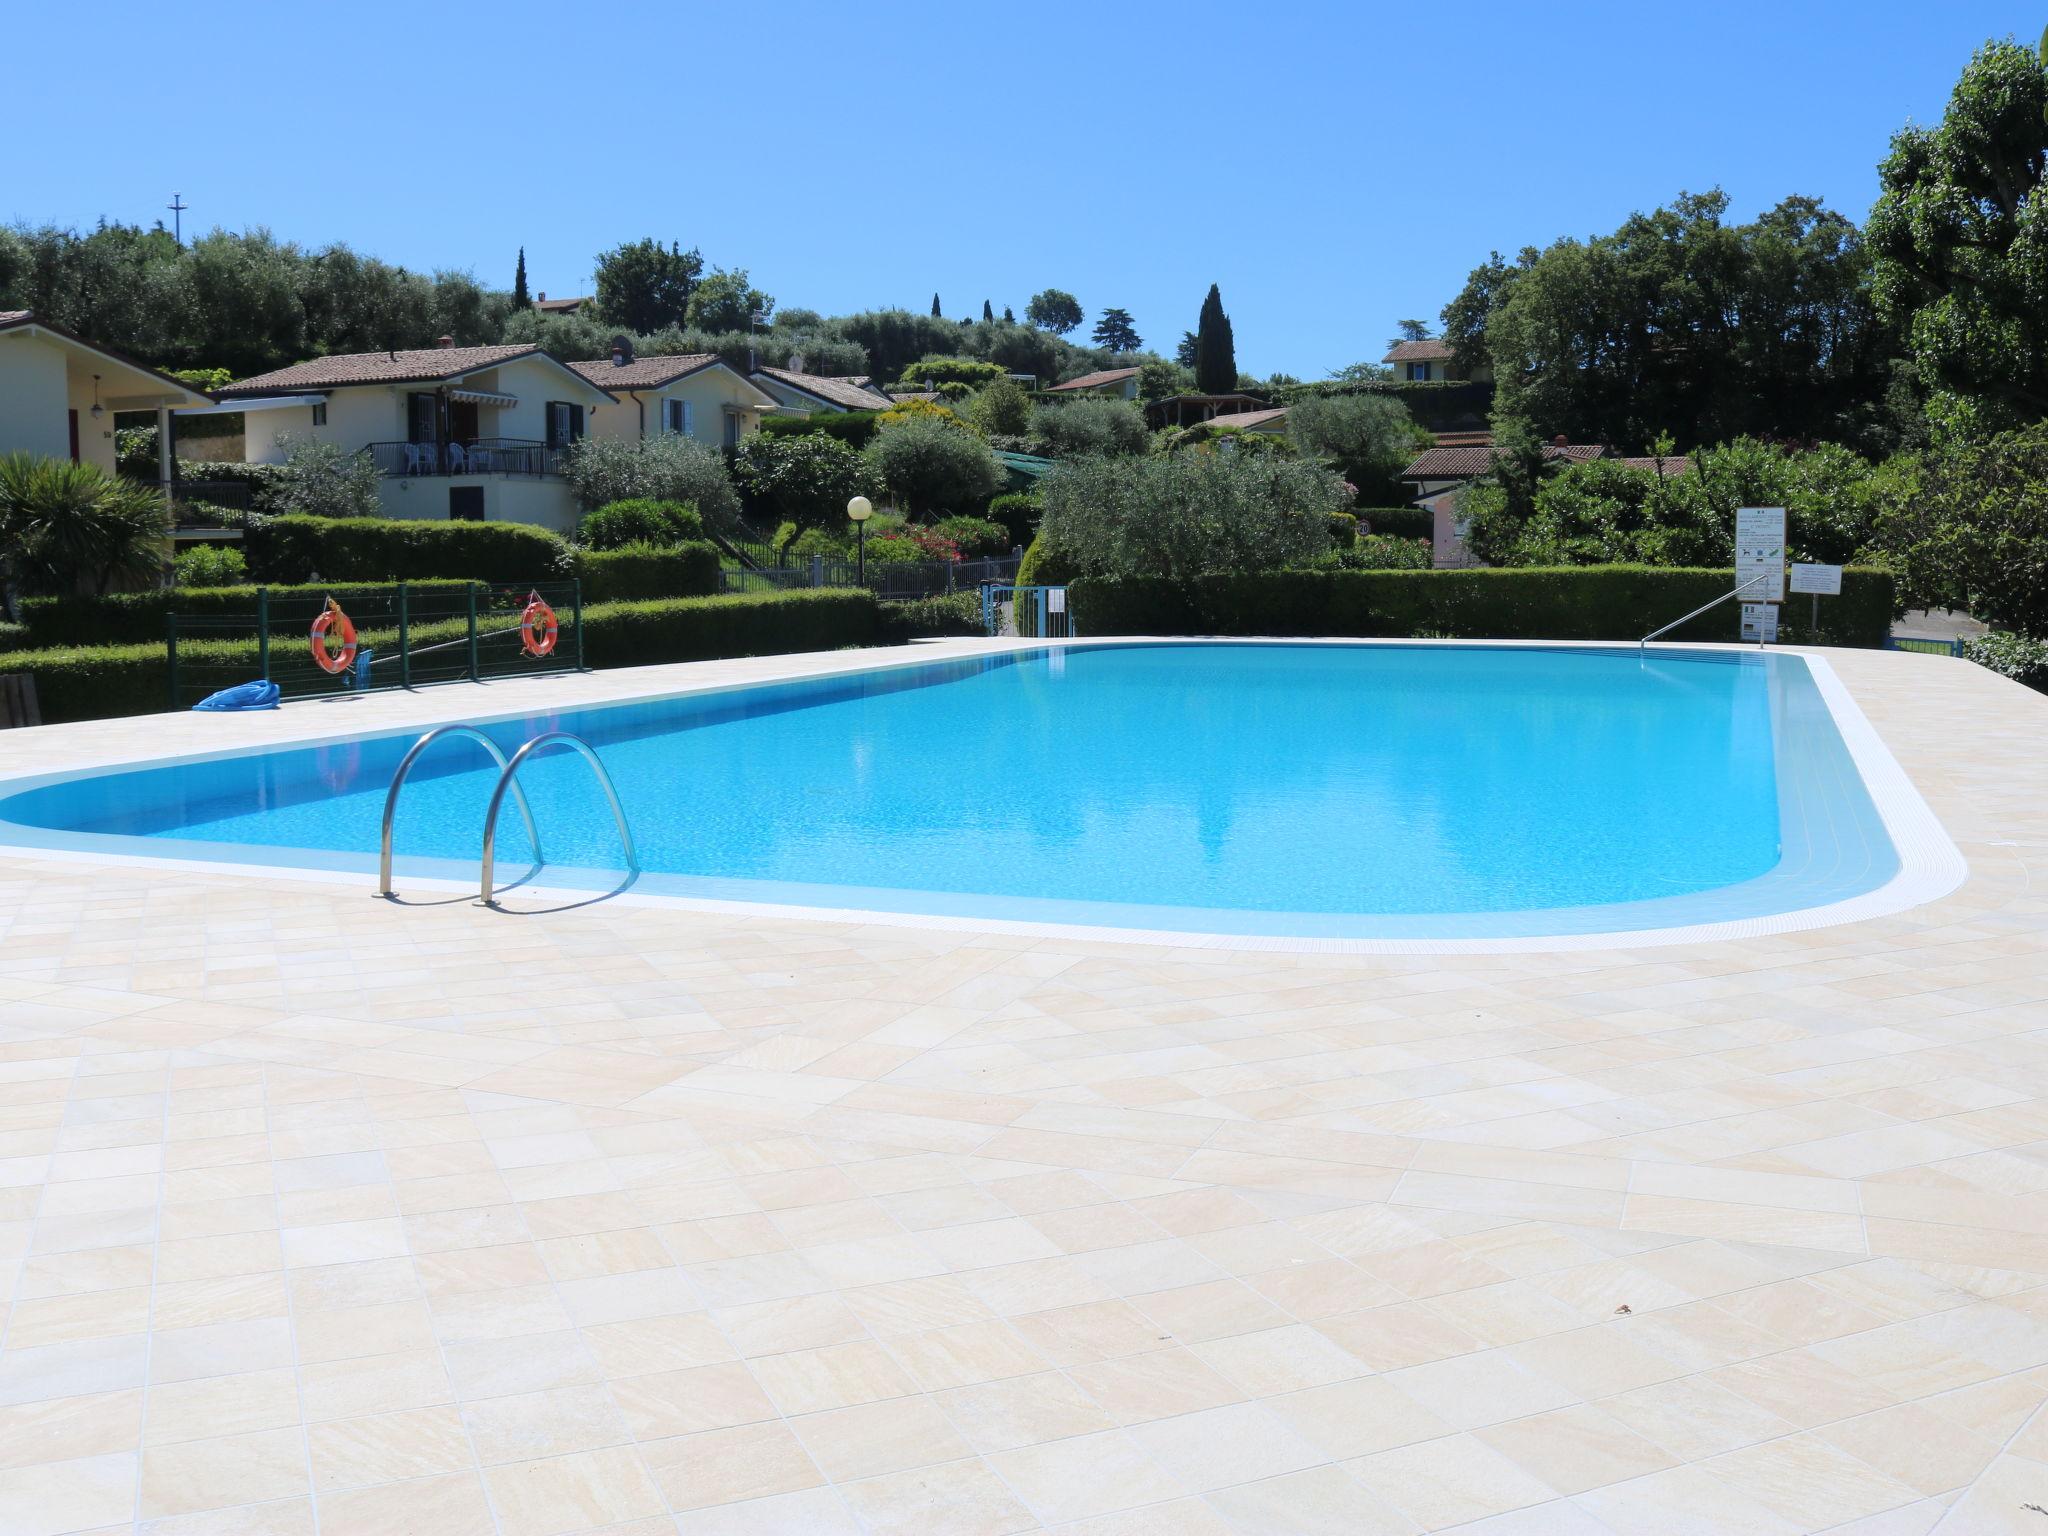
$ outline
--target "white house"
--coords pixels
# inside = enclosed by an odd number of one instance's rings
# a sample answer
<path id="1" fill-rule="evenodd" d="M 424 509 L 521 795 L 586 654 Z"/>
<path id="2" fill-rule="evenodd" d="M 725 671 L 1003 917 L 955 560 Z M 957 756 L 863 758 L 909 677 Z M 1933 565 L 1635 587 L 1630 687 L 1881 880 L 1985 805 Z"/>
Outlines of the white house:
<path id="1" fill-rule="evenodd" d="M 621 339 L 609 360 L 568 365 L 581 377 L 618 398 L 624 408 L 599 411 L 590 428 L 592 436 L 640 440 L 667 433 L 684 435 L 711 446 L 732 446 L 758 429 L 762 414 L 780 409 L 779 399 L 713 354 L 634 357 L 629 343 Z"/>
<path id="2" fill-rule="evenodd" d="M 564 532 L 574 527 L 579 509 L 560 471 L 562 452 L 590 431 L 632 411 L 618 397 L 533 345 L 458 347 L 445 337 L 437 348 L 328 356 L 237 382 L 218 392 L 221 409 L 244 412 L 247 462 L 281 462 L 287 452 L 280 439 L 296 436 L 337 443 L 349 451 L 367 451 L 384 477 L 382 511 L 388 516 L 524 522 Z"/>
<path id="3" fill-rule="evenodd" d="M 1455 350 L 1448 341 L 1433 338 L 1395 343 L 1381 361 L 1391 368 L 1396 382 L 1440 382 L 1467 377 L 1457 369 Z M 1488 382 L 1492 376 L 1490 365 L 1481 363 L 1474 366 L 1469 376 L 1473 382 Z"/>
<path id="4" fill-rule="evenodd" d="M 160 480 L 171 478 L 169 411 L 210 406 L 210 397 L 116 352 L 86 340 L 27 311 L 0 311 L 0 453 L 20 452 L 96 465 L 111 475 L 116 467 L 114 412 L 153 411 L 157 416 Z"/>
<path id="5" fill-rule="evenodd" d="M 804 412 L 830 411 L 843 413 L 854 410 L 887 410 L 894 402 L 891 397 L 875 388 L 869 376 L 820 376 L 783 368 L 757 367 L 750 374 L 751 380 L 767 392 L 786 409 Z"/>

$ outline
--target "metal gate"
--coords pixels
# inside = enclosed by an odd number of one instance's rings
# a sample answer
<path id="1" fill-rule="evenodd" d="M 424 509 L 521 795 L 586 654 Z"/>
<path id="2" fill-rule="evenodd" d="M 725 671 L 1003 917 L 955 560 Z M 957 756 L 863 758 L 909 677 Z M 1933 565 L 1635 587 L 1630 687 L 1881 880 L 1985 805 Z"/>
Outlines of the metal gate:
<path id="1" fill-rule="evenodd" d="M 1009 586 L 990 584 L 981 587 L 984 631 L 990 637 L 1011 637 L 1031 639 L 1072 638 L 1078 634 L 1065 586 Z"/>

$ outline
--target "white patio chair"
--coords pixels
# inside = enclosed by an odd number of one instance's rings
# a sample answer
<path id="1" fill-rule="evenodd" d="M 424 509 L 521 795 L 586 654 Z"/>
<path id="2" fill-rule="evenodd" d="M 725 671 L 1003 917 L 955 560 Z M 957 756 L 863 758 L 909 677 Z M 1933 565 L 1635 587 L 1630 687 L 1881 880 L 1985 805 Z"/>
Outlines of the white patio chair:
<path id="1" fill-rule="evenodd" d="M 467 472 L 466 455 L 462 445 L 450 442 L 446 447 L 448 462 L 447 473 L 458 474 Z"/>

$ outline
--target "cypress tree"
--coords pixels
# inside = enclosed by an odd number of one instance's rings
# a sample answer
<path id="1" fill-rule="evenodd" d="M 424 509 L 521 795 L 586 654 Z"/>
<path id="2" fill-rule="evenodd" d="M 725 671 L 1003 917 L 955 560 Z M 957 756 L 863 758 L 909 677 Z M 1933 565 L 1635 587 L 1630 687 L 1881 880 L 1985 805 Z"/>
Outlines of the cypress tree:
<path id="1" fill-rule="evenodd" d="M 932 299 L 931 310 L 931 315 L 936 318 L 941 316 L 941 308 L 939 295 L 935 292 Z"/>
<path id="2" fill-rule="evenodd" d="M 1222 308 L 1219 286 L 1213 283 L 1202 305 L 1197 327 L 1194 365 L 1198 390 L 1211 394 L 1226 393 L 1235 390 L 1238 375 L 1234 351 L 1234 339 L 1230 320 Z"/>
<path id="3" fill-rule="evenodd" d="M 991 302 L 985 298 L 982 317 L 985 322 L 992 322 L 994 318 Z"/>
<path id="4" fill-rule="evenodd" d="M 530 307 L 531 301 L 528 286 L 523 247 L 519 247 L 512 297 L 513 308 L 523 310 Z"/>

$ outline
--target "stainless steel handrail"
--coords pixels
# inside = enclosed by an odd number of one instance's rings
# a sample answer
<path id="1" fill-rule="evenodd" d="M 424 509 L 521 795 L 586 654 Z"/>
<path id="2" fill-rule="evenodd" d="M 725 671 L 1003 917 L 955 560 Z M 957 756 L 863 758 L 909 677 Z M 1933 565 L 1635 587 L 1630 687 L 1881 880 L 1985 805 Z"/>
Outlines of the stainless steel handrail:
<path id="1" fill-rule="evenodd" d="M 610 776 L 595 752 L 583 739 L 571 733 L 557 730 L 542 733 L 527 741 L 504 766 L 488 807 L 483 837 L 480 900 L 484 905 L 495 905 L 493 898 L 496 824 L 507 789 L 516 789 L 516 774 L 525 761 L 543 747 L 559 742 L 575 749 L 588 761 L 596 775 L 613 812 L 625 853 L 629 873 L 638 874 L 637 850 L 626 817 Z"/>
<path id="2" fill-rule="evenodd" d="M 1738 596 L 1751 587 L 1770 580 L 1770 574 L 1766 571 L 1740 584 L 1731 591 L 1716 598 L 1683 616 L 1643 637 L 1639 642 L 1639 659 L 1643 656 L 1649 641 L 1682 625 L 1717 606 Z"/>
<path id="3" fill-rule="evenodd" d="M 481 744 L 503 773 L 507 769 L 508 759 L 500 747 L 478 728 L 458 723 L 440 726 L 421 736 L 398 765 L 388 790 L 381 823 L 378 895 L 389 898 L 394 895 L 392 878 L 394 817 L 401 790 L 415 762 L 432 743 L 447 735 L 464 735 Z M 540 859 L 540 845 L 535 822 L 523 790 L 518 790 L 520 810 L 535 851 L 536 862 Z"/>

